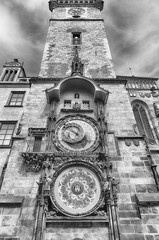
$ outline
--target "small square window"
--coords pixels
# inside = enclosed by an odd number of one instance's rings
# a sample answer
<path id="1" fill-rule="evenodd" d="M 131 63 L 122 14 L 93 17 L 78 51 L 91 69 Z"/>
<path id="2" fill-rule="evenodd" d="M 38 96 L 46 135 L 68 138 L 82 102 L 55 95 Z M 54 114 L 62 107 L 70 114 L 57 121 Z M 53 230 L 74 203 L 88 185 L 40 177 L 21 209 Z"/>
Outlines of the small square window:
<path id="1" fill-rule="evenodd" d="M 79 32 L 74 32 L 73 34 L 72 32 L 73 41 L 73 45 L 80 45 L 81 43 L 81 33 Z"/>
<path id="2" fill-rule="evenodd" d="M 64 100 L 64 108 L 67 109 L 71 109 L 71 100 Z"/>
<path id="3" fill-rule="evenodd" d="M 82 104 L 82 108 L 87 110 L 90 109 L 90 102 L 88 101 L 83 101 Z"/>
<path id="4" fill-rule="evenodd" d="M 0 146 L 10 146 L 12 138 L 14 132 L 15 124 L 11 123 L 12 124 L 8 123 L 1 123 L 0 130 Z"/>
<path id="5" fill-rule="evenodd" d="M 22 106 L 23 101 L 25 92 L 11 92 L 11 94 L 8 104 L 10 106 Z"/>

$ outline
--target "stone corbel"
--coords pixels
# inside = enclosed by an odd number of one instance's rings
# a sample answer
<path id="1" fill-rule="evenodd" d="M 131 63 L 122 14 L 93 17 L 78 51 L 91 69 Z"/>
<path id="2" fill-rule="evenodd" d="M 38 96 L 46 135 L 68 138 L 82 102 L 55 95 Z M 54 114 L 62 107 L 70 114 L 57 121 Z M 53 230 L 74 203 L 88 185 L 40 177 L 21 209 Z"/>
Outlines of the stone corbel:
<path id="1" fill-rule="evenodd" d="M 140 141 L 143 141 L 144 139 L 144 137 L 139 135 L 134 135 L 136 136 L 117 136 L 117 138 L 124 141 L 126 146 L 130 147 L 132 143 L 133 145 L 134 143 L 134 146 L 138 147 L 140 145 Z"/>

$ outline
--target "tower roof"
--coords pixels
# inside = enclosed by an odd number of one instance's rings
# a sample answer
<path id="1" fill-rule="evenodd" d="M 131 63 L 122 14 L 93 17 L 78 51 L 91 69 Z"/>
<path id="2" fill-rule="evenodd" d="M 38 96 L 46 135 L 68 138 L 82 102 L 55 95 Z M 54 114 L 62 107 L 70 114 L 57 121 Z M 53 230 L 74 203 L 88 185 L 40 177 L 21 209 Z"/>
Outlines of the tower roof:
<path id="1" fill-rule="evenodd" d="M 103 3 L 105 3 L 101 0 L 50 0 L 49 3 L 49 9 L 52 13 L 53 9 L 60 7 L 73 7 L 71 6 L 78 7 L 94 7 L 100 10 L 101 12 L 103 9 Z"/>

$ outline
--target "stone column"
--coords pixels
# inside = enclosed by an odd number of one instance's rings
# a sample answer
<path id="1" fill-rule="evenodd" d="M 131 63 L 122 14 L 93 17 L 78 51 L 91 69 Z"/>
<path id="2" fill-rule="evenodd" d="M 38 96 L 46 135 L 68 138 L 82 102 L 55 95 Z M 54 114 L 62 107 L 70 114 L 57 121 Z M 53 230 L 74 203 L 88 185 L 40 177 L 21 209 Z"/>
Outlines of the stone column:
<path id="1" fill-rule="evenodd" d="M 8 81 L 10 76 L 10 69 L 6 70 L 6 75 L 5 74 L 4 81 Z M 7 72 L 8 71 L 8 72 Z"/>

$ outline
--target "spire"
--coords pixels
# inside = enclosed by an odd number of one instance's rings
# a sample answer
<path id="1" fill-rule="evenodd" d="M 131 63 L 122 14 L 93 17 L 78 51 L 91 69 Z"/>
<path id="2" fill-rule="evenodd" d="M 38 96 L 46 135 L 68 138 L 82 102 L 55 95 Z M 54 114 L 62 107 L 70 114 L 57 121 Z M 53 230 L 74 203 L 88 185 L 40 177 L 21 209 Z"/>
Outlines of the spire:
<path id="1" fill-rule="evenodd" d="M 77 75 L 82 75 L 83 73 L 83 64 L 82 64 L 78 55 L 78 49 L 76 45 L 75 47 L 75 52 L 74 57 L 72 63 L 72 75 L 79 74 Z"/>

